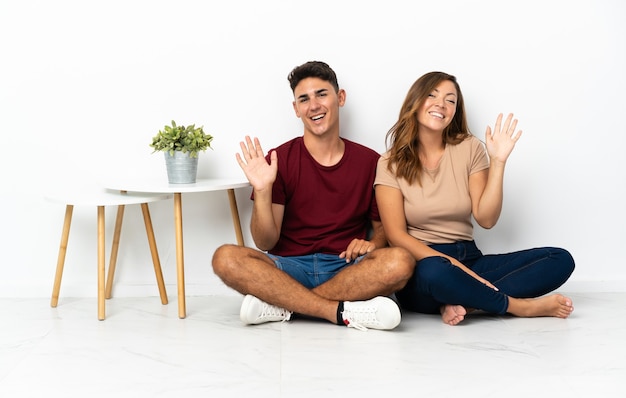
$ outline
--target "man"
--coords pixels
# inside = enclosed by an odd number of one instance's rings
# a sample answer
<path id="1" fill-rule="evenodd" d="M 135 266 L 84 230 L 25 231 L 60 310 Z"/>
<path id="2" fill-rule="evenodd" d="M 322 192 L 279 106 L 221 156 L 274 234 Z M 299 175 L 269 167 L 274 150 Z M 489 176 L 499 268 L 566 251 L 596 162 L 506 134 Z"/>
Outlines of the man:
<path id="1" fill-rule="evenodd" d="M 240 319 L 247 324 L 289 320 L 293 312 L 364 330 L 368 328 L 388 330 L 396 327 L 402 318 L 397 303 L 387 297 L 404 286 L 412 274 L 415 262 L 408 252 L 399 248 L 388 248 L 375 200 L 373 186 L 379 153 L 340 137 L 339 111 L 346 101 L 346 92 L 339 87 L 335 73 L 325 62 L 313 61 L 294 68 L 288 77 L 294 95 L 293 108 L 305 127 L 303 136 L 290 140 L 265 155 L 257 138 L 246 137 L 236 158 L 253 188 L 252 197 L 254 201 L 251 222 L 251 233 L 258 250 L 232 245 L 224 245 L 217 249 L 212 260 L 214 272 L 230 287 L 245 295 L 240 312 Z M 367 228 L 371 227 L 371 238 L 366 240 Z"/>

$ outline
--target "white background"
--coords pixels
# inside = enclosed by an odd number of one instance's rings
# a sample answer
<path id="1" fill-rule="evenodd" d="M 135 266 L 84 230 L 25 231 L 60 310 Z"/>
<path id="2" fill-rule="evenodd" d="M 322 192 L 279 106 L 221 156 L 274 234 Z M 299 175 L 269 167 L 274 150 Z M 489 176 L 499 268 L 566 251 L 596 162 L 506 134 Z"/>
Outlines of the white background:
<path id="1" fill-rule="evenodd" d="M 490 231 L 476 229 L 476 241 L 486 254 L 547 245 L 566 247 L 573 253 L 578 267 L 566 286 L 571 290 L 626 290 L 626 265 L 622 256 L 626 234 L 624 145 L 625 141 L 626 4 L 618 0 L 559 1 L 328 1 L 302 2 L 285 0 L 181 1 L 66 1 L 0 0 L 0 121 L 2 138 L 0 216 L 2 222 L 0 297 L 47 296 L 51 293 L 65 207 L 44 200 L 47 190 L 65 186 L 88 187 L 121 175 L 158 176 L 165 172 L 164 157 L 147 146 L 156 132 L 173 119 L 180 123 L 202 125 L 214 138 L 213 149 L 201 154 L 199 177 L 244 177 L 234 159 L 240 140 L 247 134 L 259 137 L 266 150 L 302 133 L 301 121 L 294 116 L 286 74 L 295 66 L 310 60 L 323 60 L 336 70 L 340 84 L 347 92 L 347 104 L 342 110 L 342 135 L 384 152 L 385 134 L 394 122 L 408 88 L 421 74 L 438 69 L 457 76 L 464 94 L 471 130 L 480 138 L 499 112 L 514 112 L 524 133 L 509 161 L 505 179 L 505 205 L 499 224 Z M 202 295 L 233 293 L 214 276 L 209 261 L 219 244 L 235 241 L 225 192 L 183 195 L 187 293 Z M 61 296 L 96 296 L 96 209 L 75 208 Z M 118 295 L 157 295 L 139 206 L 128 206 L 126 211 L 115 290 Z M 150 205 L 168 293 L 175 294 L 176 279 L 172 200 Z M 236 190 L 247 245 L 253 244 L 247 231 L 251 207 L 248 188 Z M 116 212 L 107 207 L 108 247 Z"/>

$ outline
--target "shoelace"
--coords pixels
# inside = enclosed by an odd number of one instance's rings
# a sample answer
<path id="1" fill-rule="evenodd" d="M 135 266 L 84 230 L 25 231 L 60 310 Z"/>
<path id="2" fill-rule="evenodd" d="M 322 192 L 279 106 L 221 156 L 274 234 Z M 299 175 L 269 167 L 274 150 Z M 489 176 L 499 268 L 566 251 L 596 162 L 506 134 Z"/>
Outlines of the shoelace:
<path id="1" fill-rule="evenodd" d="M 282 308 L 265 303 L 263 303 L 262 311 L 259 318 L 270 317 L 283 317 L 282 322 L 289 321 L 292 313 Z"/>
<path id="2" fill-rule="evenodd" d="M 375 314 L 376 310 L 373 308 L 361 308 L 357 310 L 346 311 L 342 312 L 342 316 L 347 327 L 351 327 L 363 331 L 368 331 L 367 327 L 363 326 L 363 324 L 375 324 L 379 323 L 378 319 L 377 319 Z"/>

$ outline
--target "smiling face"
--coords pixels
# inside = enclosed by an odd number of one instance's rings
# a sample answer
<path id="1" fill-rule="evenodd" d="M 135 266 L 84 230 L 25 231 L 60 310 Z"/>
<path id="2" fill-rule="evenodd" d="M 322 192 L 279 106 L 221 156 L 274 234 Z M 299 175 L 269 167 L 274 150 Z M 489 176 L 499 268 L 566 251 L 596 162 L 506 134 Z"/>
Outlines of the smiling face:
<path id="1" fill-rule="evenodd" d="M 344 105 L 346 96 L 343 89 L 336 91 L 331 83 L 322 79 L 314 77 L 310 77 L 302 80 L 298 83 L 294 90 L 294 100 L 293 105 L 296 115 L 303 121 L 305 134 L 311 134 L 317 136 L 321 136 L 331 134 L 339 136 L 339 108 Z"/>
<path id="2" fill-rule="evenodd" d="M 456 112 L 457 106 L 457 92 L 455 84 L 449 80 L 442 80 L 428 95 L 420 107 L 417 116 L 418 122 L 421 130 L 426 129 L 438 132 L 442 132 L 452 121 Z"/>

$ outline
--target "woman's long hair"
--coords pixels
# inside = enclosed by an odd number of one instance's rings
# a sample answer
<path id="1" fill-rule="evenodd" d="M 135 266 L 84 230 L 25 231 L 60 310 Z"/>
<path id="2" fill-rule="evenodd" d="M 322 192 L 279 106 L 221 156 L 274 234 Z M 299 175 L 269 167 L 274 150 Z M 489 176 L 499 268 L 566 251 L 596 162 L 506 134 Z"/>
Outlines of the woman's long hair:
<path id="1" fill-rule="evenodd" d="M 421 186 L 421 176 L 423 168 L 418 155 L 419 142 L 418 135 L 418 120 L 417 115 L 418 111 L 428 96 L 442 81 L 449 80 L 454 84 L 457 92 L 456 112 L 450 124 L 444 129 L 442 138 L 444 145 L 450 144 L 455 145 L 461 142 L 471 134 L 467 122 L 464 107 L 464 100 L 459 86 L 455 77 L 443 72 L 430 72 L 420 77 L 411 87 L 408 92 L 400 111 L 399 119 L 387 133 L 386 138 L 389 154 L 388 170 L 395 173 L 396 177 L 403 178 L 410 184 L 417 182 Z"/>

